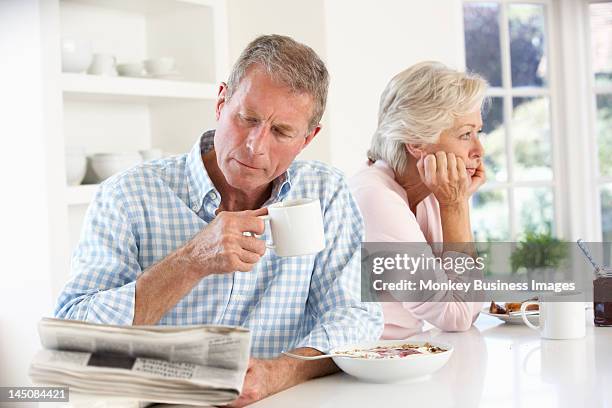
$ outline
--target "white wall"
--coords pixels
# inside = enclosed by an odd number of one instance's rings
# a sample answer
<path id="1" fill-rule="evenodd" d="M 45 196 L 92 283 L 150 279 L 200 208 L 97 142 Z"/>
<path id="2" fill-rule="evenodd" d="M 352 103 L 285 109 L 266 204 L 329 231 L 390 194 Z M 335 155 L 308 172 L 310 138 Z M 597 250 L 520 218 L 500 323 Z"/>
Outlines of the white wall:
<path id="1" fill-rule="evenodd" d="M 455 68 L 463 68 L 464 62 L 461 0 L 406 1 L 389 0 L 365 1 L 339 0 L 326 0 L 325 5 L 325 21 L 327 62 L 332 78 L 327 111 L 329 128 L 331 133 L 330 143 L 331 163 L 349 174 L 353 173 L 364 163 L 371 136 L 376 128 L 379 97 L 389 79 L 397 73 L 415 63 L 424 60 L 438 60 Z"/>
<path id="2" fill-rule="evenodd" d="M 317 159 L 330 163 L 351 174 L 364 162 L 371 135 L 375 129 L 379 96 L 387 82 L 393 75 L 419 61 L 428 59 L 438 60 L 456 68 L 463 68 L 464 62 L 461 0 L 408 1 L 380 0 L 375 2 L 359 0 L 307 0 L 295 1 L 273 0 L 228 0 L 230 62 L 234 61 L 247 43 L 259 34 L 274 33 L 288 35 L 312 47 L 325 60 L 331 76 L 330 94 L 321 134 L 300 157 L 306 159 Z"/>
<path id="3" fill-rule="evenodd" d="M 228 0 L 229 40 L 229 51 L 230 64 L 234 63 L 245 46 L 258 35 L 267 34 L 280 34 L 287 35 L 313 48 L 325 62 L 326 58 L 324 20 L 324 0 Z M 329 163 L 331 159 L 329 140 L 330 136 L 327 115 L 323 119 L 323 128 L 319 134 L 300 156 L 301 159 L 323 161 Z"/>
<path id="4" fill-rule="evenodd" d="M 46 34 L 40 23 L 41 8 L 46 6 L 43 0 L 4 0 L 0 4 L 0 102 L 0 132 L 3 136 L 0 140 L 0 173 L 2 192 L 0 203 L 0 258 L 2 262 L 2 275 L 0 287 L 0 386 L 24 386 L 30 384 L 27 374 L 28 365 L 39 344 L 36 325 L 41 316 L 49 313 L 52 307 L 50 273 L 52 263 L 49 232 L 50 216 L 47 204 L 47 179 L 40 176 L 48 173 L 48 164 L 45 160 L 45 128 L 50 118 L 45 115 L 43 108 L 49 102 L 41 68 L 44 51 L 41 38 Z"/>

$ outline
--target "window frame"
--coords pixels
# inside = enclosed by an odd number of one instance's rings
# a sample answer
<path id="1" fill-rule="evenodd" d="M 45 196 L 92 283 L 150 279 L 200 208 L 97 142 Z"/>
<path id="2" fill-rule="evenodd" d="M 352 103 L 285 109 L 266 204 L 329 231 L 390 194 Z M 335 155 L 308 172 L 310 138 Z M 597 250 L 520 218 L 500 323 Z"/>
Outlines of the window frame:
<path id="1" fill-rule="evenodd" d="M 592 157 L 595 158 L 591 161 L 590 178 L 591 180 L 595 219 L 594 232 L 597 236 L 597 240 L 603 240 L 601 197 L 601 187 L 612 184 L 612 176 L 604 176 L 600 173 L 598 133 L 597 130 L 597 99 L 598 95 L 604 94 L 612 96 L 612 85 L 596 85 L 595 80 L 595 73 L 593 68 L 592 51 L 592 44 L 589 5 L 599 3 L 612 3 L 612 0 L 583 0 L 582 5 L 581 16 L 584 22 L 585 33 L 585 40 L 584 44 L 586 56 L 585 60 L 586 62 L 587 79 L 588 85 L 586 91 L 589 101 L 588 105 L 589 109 L 589 143 L 592 147 Z"/>
<path id="2" fill-rule="evenodd" d="M 502 82 L 501 87 L 491 87 L 486 94 L 491 97 L 501 97 L 503 101 L 505 144 L 507 167 L 507 181 L 490 180 L 482 187 L 480 191 L 503 190 L 507 191 L 508 209 L 509 234 L 511 240 L 516 240 L 518 236 L 518 219 L 516 211 L 515 189 L 525 187 L 547 187 L 551 189 L 553 198 L 554 224 L 553 229 L 557 236 L 565 236 L 568 232 L 567 222 L 568 216 L 566 207 L 562 203 L 566 201 L 562 199 L 567 193 L 559 180 L 564 180 L 564 170 L 561 165 L 563 157 L 563 139 L 561 121 L 559 82 L 560 74 L 558 69 L 560 56 L 557 50 L 559 49 L 558 30 L 555 23 L 557 14 L 557 3 L 550 0 L 463 0 L 461 5 L 473 3 L 497 3 L 500 7 L 499 19 L 500 39 L 500 49 Z M 513 105 L 513 97 L 531 97 L 533 96 L 544 96 L 549 98 L 549 104 L 551 156 L 552 161 L 551 168 L 553 174 L 551 180 L 529 181 L 514 180 L 514 155 L 511 128 Z M 532 4 L 544 6 L 545 55 L 548 59 L 547 64 L 547 79 L 546 87 L 512 87 L 510 52 L 510 37 L 507 10 L 508 4 Z"/>

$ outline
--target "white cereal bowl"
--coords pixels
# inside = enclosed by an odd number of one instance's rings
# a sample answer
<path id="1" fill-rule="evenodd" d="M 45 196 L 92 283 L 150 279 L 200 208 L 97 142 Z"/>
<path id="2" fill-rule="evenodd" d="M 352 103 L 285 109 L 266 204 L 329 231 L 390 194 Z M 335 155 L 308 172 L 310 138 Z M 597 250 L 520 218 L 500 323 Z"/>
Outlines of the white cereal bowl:
<path id="1" fill-rule="evenodd" d="M 102 181 L 111 176 L 127 169 L 142 162 L 142 158 L 138 153 L 134 152 L 135 153 L 102 153 L 91 155 L 91 167 L 98 179 L 97 181 Z"/>
<path id="2" fill-rule="evenodd" d="M 446 351 L 434 354 L 415 354 L 400 358 L 375 359 L 344 357 L 333 357 L 333 360 L 339 368 L 348 374 L 366 382 L 377 383 L 391 383 L 410 380 L 420 380 L 426 378 L 443 367 L 452 355 L 453 349 L 452 345 L 431 341 L 401 340 L 381 340 L 343 346 L 330 350 L 329 355 L 349 350 L 367 349 L 379 346 L 390 346 L 404 344 L 424 345 L 425 343 L 445 349 Z"/>

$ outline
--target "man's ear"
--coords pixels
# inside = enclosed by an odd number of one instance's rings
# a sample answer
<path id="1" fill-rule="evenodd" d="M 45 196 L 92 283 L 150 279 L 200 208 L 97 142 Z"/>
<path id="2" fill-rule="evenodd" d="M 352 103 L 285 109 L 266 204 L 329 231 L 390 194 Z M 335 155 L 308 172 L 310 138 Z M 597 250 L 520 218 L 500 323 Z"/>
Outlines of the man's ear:
<path id="1" fill-rule="evenodd" d="M 425 153 L 424 145 L 422 144 L 404 144 L 405 148 L 408 154 L 409 154 L 418 160 L 420 159 L 423 153 Z"/>
<path id="2" fill-rule="evenodd" d="M 321 125 L 319 124 L 305 137 L 304 142 L 304 143 L 300 149 L 300 153 L 306 146 L 308 146 L 310 143 L 315 137 L 319 132 L 321 129 Z"/>
<path id="3" fill-rule="evenodd" d="M 227 85 L 225 82 L 221 82 L 219 86 L 218 94 L 215 108 L 215 112 L 216 120 L 218 121 L 220 116 L 221 110 L 224 105 L 226 101 Z"/>

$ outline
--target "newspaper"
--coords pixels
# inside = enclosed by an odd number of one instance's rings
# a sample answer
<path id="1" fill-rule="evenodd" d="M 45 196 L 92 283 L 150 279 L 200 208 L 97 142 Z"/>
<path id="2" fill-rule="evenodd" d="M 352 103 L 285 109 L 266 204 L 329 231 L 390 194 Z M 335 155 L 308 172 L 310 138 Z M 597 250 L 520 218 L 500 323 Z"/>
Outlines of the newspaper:
<path id="1" fill-rule="evenodd" d="M 40 339 L 44 348 L 33 359 L 29 373 L 34 383 L 68 386 L 71 394 L 105 397 L 118 396 L 141 401 L 193 405 L 216 405 L 228 403 L 237 398 L 241 391 L 248 364 L 250 345 L 250 332 L 242 328 L 226 326 L 114 326 L 56 319 L 44 318 L 39 324 Z"/>

